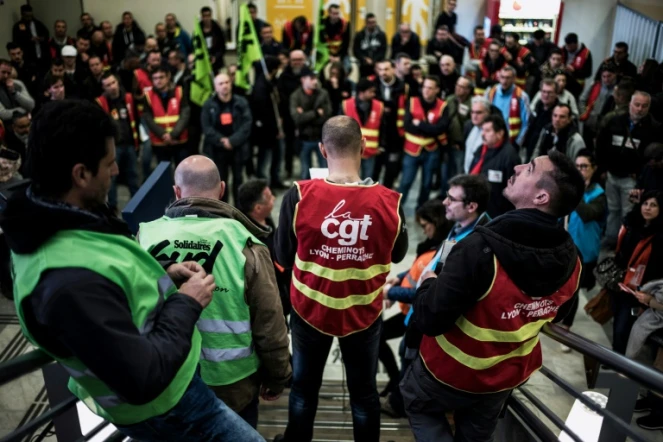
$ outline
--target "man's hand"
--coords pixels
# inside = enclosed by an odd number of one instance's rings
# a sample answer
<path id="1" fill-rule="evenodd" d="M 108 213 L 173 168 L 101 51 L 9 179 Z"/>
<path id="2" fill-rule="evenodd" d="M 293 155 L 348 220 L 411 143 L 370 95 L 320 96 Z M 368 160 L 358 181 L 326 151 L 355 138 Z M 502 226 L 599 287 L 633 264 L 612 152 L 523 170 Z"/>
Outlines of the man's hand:
<path id="1" fill-rule="evenodd" d="M 192 298 L 198 302 L 204 309 L 212 301 L 213 292 L 216 287 L 213 276 L 210 274 L 208 275 L 203 269 L 192 276 L 179 288 L 179 292 L 184 295 Z"/>
<path id="2" fill-rule="evenodd" d="M 566 71 L 570 73 L 571 73 L 575 72 L 575 67 L 574 69 L 573 65 L 567 65 L 565 68 Z"/>
<path id="3" fill-rule="evenodd" d="M 434 272 L 429 270 L 430 271 L 427 271 L 421 276 L 421 280 L 424 281 L 430 278 L 437 278 L 438 275 Z"/>
<path id="4" fill-rule="evenodd" d="M 439 59 L 443 56 L 442 52 L 438 51 L 434 51 L 434 55 Z"/>
<path id="5" fill-rule="evenodd" d="M 303 108 L 301 107 L 297 107 L 296 110 L 298 114 L 302 114 L 303 112 Z"/>
<path id="6" fill-rule="evenodd" d="M 389 309 L 395 303 L 391 300 L 387 299 L 384 302 L 384 304 L 385 310 Z"/>
<path id="7" fill-rule="evenodd" d="M 653 296 L 647 293 L 641 291 L 638 291 L 634 292 L 633 296 L 638 299 L 639 302 L 645 305 L 649 306 L 650 303 L 653 298 Z"/>
<path id="8" fill-rule="evenodd" d="M 639 203 L 640 201 L 641 196 L 643 192 L 643 189 L 632 189 L 629 193 L 629 201 L 632 203 Z"/>
<path id="9" fill-rule="evenodd" d="M 419 126 L 421 122 L 420 120 L 416 119 L 415 118 L 412 122 L 413 125 L 415 126 Z"/>
<path id="10" fill-rule="evenodd" d="M 172 138 L 170 134 L 168 133 L 167 133 L 162 136 L 162 140 L 167 144 L 171 144 L 172 142 Z"/>
<path id="11" fill-rule="evenodd" d="M 281 395 L 281 393 L 277 394 L 273 392 L 265 386 L 261 386 L 260 393 L 261 398 L 266 401 L 274 401 L 279 399 Z"/>
<path id="12" fill-rule="evenodd" d="M 369 57 L 365 57 L 364 60 L 365 60 L 365 64 L 372 65 L 374 64 L 373 60 L 370 58 Z"/>
<path id="13" fill-rule="evenodd" d="M 168 267 L 167 272 L 172 281 L 179 287 L 190 278 L 195 274 L 203 270 L 202 266 L 198 263 L 194 261 L 185 261 L 187 262 L 173 264 Z"/>
<path id="14" fill-rule="evenodd" d="M 333 63 L 336 62 L 340 62 L 340 58 L 341 57 L 337 56 L 330 55 L 329 57 L 329 61 Z"/>
<path id="15" fill-rule="evenodd" d="M 320 108 L 319 109 L 318 107 L 317 112 L 321 117 L 324 116 L 324 109 Z"/>
<path id="16" fill-rule="evenodd" d="M 7 79 L 5 84 L 7 89 L 10 94 L 13 94 L 15 91 L 14 82 L 12 78 L 11 77 Z"/>
<path id="17" fill-rule="evenodd" d="M 226 137 L 225 137 L 221 139 L 221 143 L 224 148 L 228 150 L 232 150 L 232 146 L 228 138 Z"/>
<path id="18" fill-rule="evenodd" d="M 396 276 L 390 276 L 392 277 L 388 277 L 386 281 L 386 284 L 391 285 L 397 285 L 400 283 L 400 279 Z"/>

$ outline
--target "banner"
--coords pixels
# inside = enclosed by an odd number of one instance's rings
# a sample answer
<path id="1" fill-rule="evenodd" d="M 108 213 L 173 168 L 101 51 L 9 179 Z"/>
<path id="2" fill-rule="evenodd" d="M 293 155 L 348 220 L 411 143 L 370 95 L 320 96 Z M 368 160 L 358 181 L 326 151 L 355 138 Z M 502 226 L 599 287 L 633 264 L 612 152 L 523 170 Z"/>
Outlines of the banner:
<path id="1" fill-rule="evenodd" d="M 266 6 L 266 11 L 265 15 L 266 21 L 272 24 L 273 28 L 274 38 L 278 41 L 282 42 L 282 34 L 285 23 L 294 19 L 295 17 L 300 16 L 311 17 L 312 8 L 311 3 L 300 0 L 271 0 L 265 2 Z"/>
<path id="2" fill-rule="evenodd" d="M 194 49 L 195 58 L 193 71 L 192 73 L 194 78 L 191 83 L 190 92 L 190 101 L 195 104 L 202 107 L 205 102 L 214 92 L 213 75 L 214 75 L 212 65 L 210 61 L 205 39 L 199 22 L 196 20 L 192 41 Z"/>
<path id="3" fill-rule="evenodd" d="M 401 9 L 401 23 L 409 23 L 412 30 L 418 34 L 422 46 L 425 46 L 428 38 L 431 34 L 429 29 L 429 25 L 431 10 L 431 0 L 404 0 Z"/>
<path id="4" fill-rule="evenodd" d="M 248 79 L 252 64 L 256 61 L 262 59 L 262 52 L 257 35 L 247 4 L 243 4 L 240 8 L 239 28 L 240 32 L 238 37 L 237 48 L 238 67 L 234 84 L 245 89 L 250 89 L 250 84 Z"/>
<path id="5" fill-rule="evenodd" d="M 314 52 L 313 56 L 314 64 L 314 70 L 319 73 L 325 66 L 329 60 L 329 51 L 324 32 L 325 28 L 324 23 L 325 10 L 322 1 L 320 1 L 320 8 L 318 13 L 316 16 L 316 22 L 314 30 Z"/>

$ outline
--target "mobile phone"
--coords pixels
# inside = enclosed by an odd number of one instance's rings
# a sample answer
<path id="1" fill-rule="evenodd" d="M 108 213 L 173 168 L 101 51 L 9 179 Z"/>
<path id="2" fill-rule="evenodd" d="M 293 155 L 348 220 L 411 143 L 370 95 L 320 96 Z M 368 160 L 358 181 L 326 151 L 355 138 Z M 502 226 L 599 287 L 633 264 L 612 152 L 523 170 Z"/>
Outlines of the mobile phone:
<path id="1" fill-rule="evenodd" d="M 618 287 L 619 286 L 621 290 L 634 295 L 635 293 L 635 291 L 631 288 L 622 283 L 618 283 Z"/>

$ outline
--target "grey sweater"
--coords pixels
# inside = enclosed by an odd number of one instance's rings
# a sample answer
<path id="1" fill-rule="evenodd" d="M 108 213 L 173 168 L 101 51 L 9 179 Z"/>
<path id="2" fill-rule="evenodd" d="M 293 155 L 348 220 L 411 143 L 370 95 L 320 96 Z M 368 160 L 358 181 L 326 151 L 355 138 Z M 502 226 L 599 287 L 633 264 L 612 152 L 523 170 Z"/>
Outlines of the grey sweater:
<path id="1" fill-rule="evenodd" d="M 12 116 L 15 111 L 21 110 L 25 112 L 31 112 L 35 106 L 35 101 L 30 95 L 24 83 L 19 80 L 13 80 L 14 86 L 14 94 L 10 94 L 7 90 L 4 84 L 0 86 L 0 120 L 6 123 L 11 122 Z"/>

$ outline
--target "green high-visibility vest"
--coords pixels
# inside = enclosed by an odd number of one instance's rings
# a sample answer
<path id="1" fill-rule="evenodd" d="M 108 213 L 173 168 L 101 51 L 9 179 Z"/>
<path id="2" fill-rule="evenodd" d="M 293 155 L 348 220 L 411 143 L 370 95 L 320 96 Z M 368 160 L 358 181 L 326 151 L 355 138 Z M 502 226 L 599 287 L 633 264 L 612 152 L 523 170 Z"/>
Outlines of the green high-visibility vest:
<path id="1" fill-rule="evenodd" d="M 157 260 L 198 261 L 207 272 L 213 274 L 217 287 L 213 294 L 213 300 L 202 313 L 197 325 L 202 337 L 202 346 L 200 358 L 201 375 L 206 384 L 214 386 L 229 385 L 247 377 L 258 370 L 259 360 L 253 348 L 249 307 L 245 301 L 244 260 L 243 250 L 248 241 L 262 245 L 239 221 L 223 218 L 206 218 L 191 216 L 173 218 L 165 217 L 140 226 L 139 243 Z"/>
<path id="2" fill-rule="evenodd" d="M 131 239 L 120 235 L 106 234 L 80 230 L 64 230 L 57 233 L 33 253 L 27 254 L 12 253 L 15 303 L 23 332 L 33 344 L 56 359 L 70 374 L 68 386 L 72 393 L 87 405 L 92 412 L 118 425 L 131 425 L 168 412 L 178 403 L 186 391 L 196 371 L 200 352 L 200 335 L 196 329 L 193 334 L 191 348 L 187 357 L 168 387 L 155 399 L 145 405 L 133 405 L 126 403 L 76 357 L 64 358 L 51 354 L 36 341 L 27 326 L 22 308 L 23 303 L 32 293 L 45 271 L 62 268 L 83 268 L 97 273 L 118 285 L 124 291 L 131 311 L 133 323 L 143 336 L 151 332 L 156 318 L 166 299 L 177 291 L 170 278 L 160 264 Z M 123 372 L 116 376 L 124 376 Z"/>

